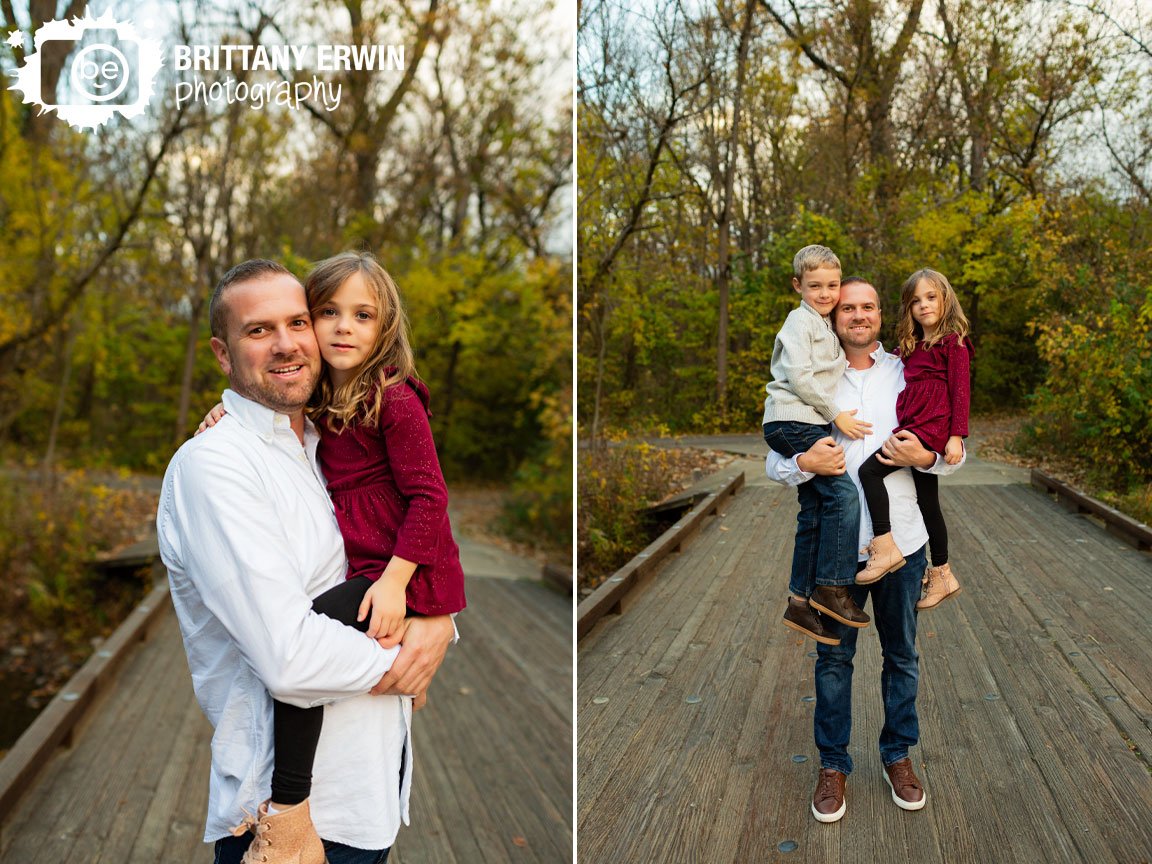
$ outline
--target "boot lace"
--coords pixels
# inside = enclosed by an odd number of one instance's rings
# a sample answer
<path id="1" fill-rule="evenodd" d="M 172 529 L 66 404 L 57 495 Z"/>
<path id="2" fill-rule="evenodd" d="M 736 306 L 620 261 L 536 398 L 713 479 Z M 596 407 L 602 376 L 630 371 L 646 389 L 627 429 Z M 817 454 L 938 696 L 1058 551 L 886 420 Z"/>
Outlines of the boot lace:
<path id="1" fill-rule="evenodd" d="M 242 809 L 245 817 L 238 826 L 232 829 L 233 836 L 240 836 L 249 831 L 253 833 L 255 837 L 242 859 L 240 864 L 260 864 L 267 861 L 267 856 L 262 852 L 271 845 L 270 839 L 265 836 L 271 827 L 267 820 L 257 818 Z"/>

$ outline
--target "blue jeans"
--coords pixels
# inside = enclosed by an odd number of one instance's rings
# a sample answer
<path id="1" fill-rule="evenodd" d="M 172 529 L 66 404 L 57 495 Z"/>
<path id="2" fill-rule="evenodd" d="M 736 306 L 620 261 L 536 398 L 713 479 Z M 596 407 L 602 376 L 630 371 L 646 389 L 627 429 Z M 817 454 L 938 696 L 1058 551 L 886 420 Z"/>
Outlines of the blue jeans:
<path id="1" fill-rule="evenodd" d="M 817 585 L 837 586 L 854 584 L 857 567 L 859 537 L 860 501 L 856 486 L 847 475 L 825 476 L 818 475 L 796 487 L 801 510 L 798 514 L 789 591 L 796 596 L 809 597 Z M 764 424 L 764 440 L 777 453 L 790 458 L 806 451 L 819 440 L 830 435 L 832 427 L 789 421 L 775 421 Z"/>
<path id="2" fill-rule="evenodd" d="M 323 841 L 328 864 L 385 864 L 390 850 L 364 850 L 328 841 Z M 254 838 L 248 833 L 239 837 L 229 837 L 216 841 L 214 864 L 238 864 Z"/>
<path id="3" fill-rule="evenodd" d="M 918 743 L 919 731 L 915 702 L 918 688 L 918 656 L 915 645 L 917 617 L 915 604 L 921 595 L 921 585 L 927 562 L 923 547 L 908 557 L 904 566 L 870 585 L 851 587 L 848 592 L 862 609 L 870 595 L 872 602 L 872 617 L 882 649 L 883 659 L 881 678 L 884 724 L 879 737 L 879 751 L 885 767 L 905 758 L 910 748 Z M 852 721 L 851 703 L 853 664 L 859 630 L 826 619 L 826 626 L 836 627 L 842 643 L 835 646 L 818 644 L 815 665 L 816 702 L 814 720 L 814 735 L 823 768 L 831 768 L 848 775 L 853 769 L 848 750 Z"/>

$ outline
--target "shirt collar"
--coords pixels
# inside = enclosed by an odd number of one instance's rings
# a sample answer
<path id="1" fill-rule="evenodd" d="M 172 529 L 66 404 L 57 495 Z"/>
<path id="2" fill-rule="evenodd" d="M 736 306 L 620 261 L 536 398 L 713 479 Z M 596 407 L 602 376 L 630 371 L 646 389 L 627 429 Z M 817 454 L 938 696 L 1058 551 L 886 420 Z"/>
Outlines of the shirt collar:
<path id="1" fill-rule="evenodd" d="M 247 398 L 230 389 L 226 389 L 221 396 L 225 410 L 243 426 L 258 434 L 263 439 L 270 440 L 285 432 L 292 434 L 291 421 L 289 416 Z M 311 420 L 304 416 L 305 442 L 318 435 Z"/>
<path id="2" fill-rule="evenodd" d="M 800 308 L 804 309 L 813 315 L 819 318 L 831 326 L 830 317 L 822 315 L 812 306 L 804 300 L 801 299 Z"/>
<path id="3" fill-rule="evenodd" d="M 877 347 L 868 355 L 874 362 L 874 366 L 887 364 L 894 360 L 899 360 L 895 356 L 888 353 L 881 342 L 877 339 Z M 846 357 L 845 362 L 846 371 L 855 369 L 850 364 Z M 854 371 L 867 371 L 865 370 L 856 370 Z"/>

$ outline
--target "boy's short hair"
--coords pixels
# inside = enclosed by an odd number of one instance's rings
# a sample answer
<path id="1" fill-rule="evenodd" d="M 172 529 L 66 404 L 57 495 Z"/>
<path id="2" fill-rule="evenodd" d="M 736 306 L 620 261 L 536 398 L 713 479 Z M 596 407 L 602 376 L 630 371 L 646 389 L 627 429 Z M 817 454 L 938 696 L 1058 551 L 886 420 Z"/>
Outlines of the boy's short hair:
<path id="1" fill-rule="evenodd" d="M 794 277 L 801 279 L 806 272 L 827 266 L 841 269 L 840 261 L 833 251 L 824 245 L 807 245 L 797 252 L 793 260 Z"/>

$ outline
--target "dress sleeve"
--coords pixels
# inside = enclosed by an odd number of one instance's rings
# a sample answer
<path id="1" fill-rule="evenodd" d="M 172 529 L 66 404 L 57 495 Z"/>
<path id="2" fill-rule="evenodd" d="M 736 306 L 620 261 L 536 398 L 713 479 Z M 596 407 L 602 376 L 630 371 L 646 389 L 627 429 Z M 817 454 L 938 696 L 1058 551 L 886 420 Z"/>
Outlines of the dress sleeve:
<path id="1" fill-rule="evenodd" d="M 379 420 L 379 429 L 397 487 L 407 502 L 407 510 L 397 533 L 394 555 L 421 565 L 437 561 L 437 549 L 447 511 L 447 490 L 437 456 L 426 409 L 420 397 L 403 383 L 392 386 L 384 397 Z"/>
<path id="2" fill-rule="evenodd" d="M 948 388 L 951 412 L 949 436 L 968 436 L 968 428 L 970 397 L 970 357 L 972 349 L 969 340 L 956 337 L 947 341 L 948 379 Z"/>

